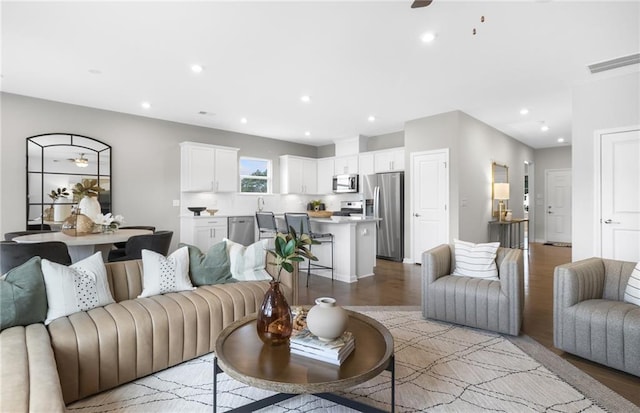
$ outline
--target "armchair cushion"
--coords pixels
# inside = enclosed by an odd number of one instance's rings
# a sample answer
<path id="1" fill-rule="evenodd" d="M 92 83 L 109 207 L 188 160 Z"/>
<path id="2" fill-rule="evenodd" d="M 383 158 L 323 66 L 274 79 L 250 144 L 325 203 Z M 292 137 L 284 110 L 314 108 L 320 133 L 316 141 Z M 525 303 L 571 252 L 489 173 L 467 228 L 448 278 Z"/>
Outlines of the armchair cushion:
<path id="1" fill-rule="evenodd" d="M 635 267 L 629 278 L 625 291 L 624 300 L 627 303 L 634 304 L 640 307 L 640 261 Z"/>
<path id="2" fill-rule="evenodd" d="M 496 264 L 496 257 L 498 248 L 501 244 L 497 242 L 482 244 L 477 244 L 454 239 L 455 267 L 452 275 L 465 276 L 490 280 L 498 280 L 498 270 Z"/>

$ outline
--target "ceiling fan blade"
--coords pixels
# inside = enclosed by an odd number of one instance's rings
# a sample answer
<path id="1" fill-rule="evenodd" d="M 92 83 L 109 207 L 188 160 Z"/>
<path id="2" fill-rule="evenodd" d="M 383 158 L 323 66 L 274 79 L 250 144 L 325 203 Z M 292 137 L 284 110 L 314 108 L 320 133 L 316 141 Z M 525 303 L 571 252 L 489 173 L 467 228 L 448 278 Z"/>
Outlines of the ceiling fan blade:
<path id="1" fill-rule="evenodd" d="M 417 8 L 429 6 L 432 2 L 434 0 L 414 0 L 414 1 L 411 6 L 411 8 Z"/>

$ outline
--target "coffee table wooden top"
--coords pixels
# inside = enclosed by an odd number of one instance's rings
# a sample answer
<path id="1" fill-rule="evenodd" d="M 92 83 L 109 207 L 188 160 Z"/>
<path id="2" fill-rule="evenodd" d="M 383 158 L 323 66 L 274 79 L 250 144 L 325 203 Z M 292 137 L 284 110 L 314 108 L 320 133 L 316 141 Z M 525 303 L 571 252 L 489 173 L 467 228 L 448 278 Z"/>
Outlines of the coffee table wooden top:
<path id="1" fill-rule="evenodd" d="M 219 366 L 231 377 L 241 382 L 255 387 L 278 392 L 295 394 L 332 392 L 354 386 L 371 379 L 386 369 L 393 354 L 394 345 L 391 333 L 380 323 L 365 315 L 347 310 L 349 317 L 347 330 L 353 332 L 355 339 L 355 349 L 347 359 L 339 366 L 290 353 L 288 345 L 272 346 L 266 345 L 259 339 L 256 329 L 256 314 L 250 315 L 226 327 L 220 334 L 216 342 L 215 351 Z"/>

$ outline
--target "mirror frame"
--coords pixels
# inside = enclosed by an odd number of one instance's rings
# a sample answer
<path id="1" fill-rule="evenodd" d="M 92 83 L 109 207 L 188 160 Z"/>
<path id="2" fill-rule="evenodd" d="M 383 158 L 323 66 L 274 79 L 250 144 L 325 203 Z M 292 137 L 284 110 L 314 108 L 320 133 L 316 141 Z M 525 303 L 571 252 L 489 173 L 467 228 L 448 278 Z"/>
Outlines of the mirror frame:
<path id="1" fill-rule="evenodd" d="M 494 199 L 494 183 L 509 183 L 508 166 L 504 164 L 493 162 L 492 165 L 491 190 L 492 217 L 498 217 L 499 212 L 498 201 Z M 509 200 L 505 200 L 505 208 L 508 209 Z"/>
<path id="2" fill-rule="evenodd" d="M 26 138 L 26 228 L 31 229 L 37 228 L 44 229 L 44 223 L 45 209 L 54 203 L 46 200 L 52 188 L 45 188 L 45 176 L 63 175 L 77 176 L 79 181 L 83 178 L 91 178 L 96 179 L 103 184 L 108 182 L 109 189 L 100 193 L 99 200 L 103 214 L 112 211 L 112 147 L 104 142 L 87 136 L 67 133 L 47 133 L 33 136 Z M 57 151 L 66 147 L 78 148 L 78 151 L 70 151 L 68 155 L 64 155 L 64 150 L 59 151 L 58 156 L 63 156 L 69 158 L 77 157 L 78 153 L 89 154 L 95 156 L 95 169 L 90 173 L 60 171 L 46 170 L 45 161 L 47 152 Z M 30 213 L 35 210 L 39 212 L 38 218 L 30 217 Z M 31 185 L 32 178 L 40 185 Z M 31 154 L 39 150 L 37 157 Z M 73 185 L 69 183 L 69 193 Z M 72 199 L 67 204 L 75 204 Z M 108 160 L 105 164 L 105 154 Z"/>

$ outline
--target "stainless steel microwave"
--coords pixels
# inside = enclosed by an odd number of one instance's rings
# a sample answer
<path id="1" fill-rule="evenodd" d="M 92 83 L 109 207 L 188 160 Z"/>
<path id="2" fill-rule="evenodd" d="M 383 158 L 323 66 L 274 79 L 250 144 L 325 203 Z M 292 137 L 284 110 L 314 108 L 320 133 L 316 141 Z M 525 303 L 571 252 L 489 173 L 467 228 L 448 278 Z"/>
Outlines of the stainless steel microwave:
<path id="1" fill-rule="evenodd" d="M 359 180 L 357 174 L 346 174 L 344 175 L 337 175 L 333 177 L 333 193 L 357 193 L 359 189 Z"/>

